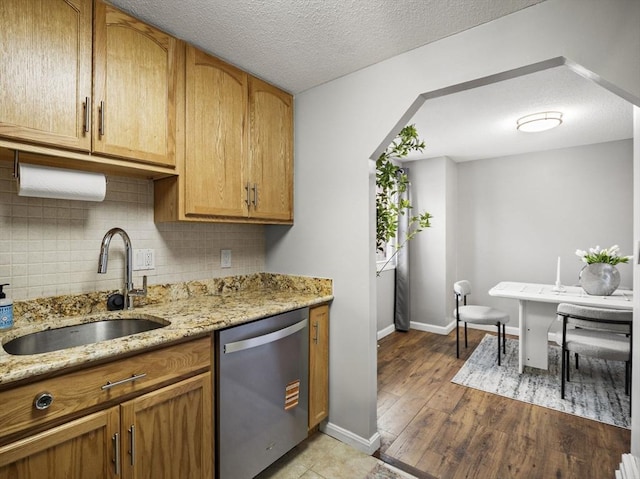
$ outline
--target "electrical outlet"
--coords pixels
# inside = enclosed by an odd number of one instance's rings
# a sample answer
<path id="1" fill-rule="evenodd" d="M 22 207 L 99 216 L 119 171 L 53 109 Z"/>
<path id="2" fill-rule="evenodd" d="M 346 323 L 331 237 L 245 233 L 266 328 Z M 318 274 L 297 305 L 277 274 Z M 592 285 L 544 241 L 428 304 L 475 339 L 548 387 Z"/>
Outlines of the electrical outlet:
<path id="1" fill-rule="evenodd" d="M 220 252 L 220 264 L 221 268 L 230 268 L 231 266 L 231 257 L 232 259 L 231 250 L 229 249 L 222 249 Z"/>
<path id="2" fill-rule="evenodd" d="M 150 270 L 155 269 L 155 253 L 154 249 L 134 249 L 133 260 L 133 271 Z"/>
<path id="3" fill-rule="evenodd" d="M 154 249 L 146 249 L 144 255 L 144 263 L 145 269 L 152 270 L 150 269 L 155 269 L 155 253 Z"/>

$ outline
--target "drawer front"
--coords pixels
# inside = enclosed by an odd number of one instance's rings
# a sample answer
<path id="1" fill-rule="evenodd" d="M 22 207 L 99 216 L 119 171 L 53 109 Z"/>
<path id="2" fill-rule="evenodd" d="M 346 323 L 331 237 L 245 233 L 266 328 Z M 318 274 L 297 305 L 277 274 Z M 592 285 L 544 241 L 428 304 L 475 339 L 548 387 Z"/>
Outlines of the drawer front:
<path id="1" fill-rule="evenodd" d="M 98 405 L 169 383 L 196 372 L 211 369 L 211 337 L 196 340 L 145 353 L 93 367 L 0 392 L 0 438 Z M 49 406 L 43 409 L 36 408 L 36 402 L 43 406 L 50 402 Z"/>

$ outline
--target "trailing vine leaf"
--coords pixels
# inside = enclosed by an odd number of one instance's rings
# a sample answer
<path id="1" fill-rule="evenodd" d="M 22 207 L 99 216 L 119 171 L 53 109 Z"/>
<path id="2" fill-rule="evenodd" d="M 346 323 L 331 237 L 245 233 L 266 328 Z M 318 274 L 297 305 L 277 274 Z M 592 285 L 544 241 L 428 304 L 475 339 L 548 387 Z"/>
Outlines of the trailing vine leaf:
<path id="1" fill-rule="evenodd" d="M 415 125 L 408 125 L 403 128 L 392 142 L 376 161 L 376 183 L 377 187 L 376 200 L 376 224 L 377 228 L 376 247 L 378 251 L 384 252 L 386 244 L 395 237 L 398 229 L 398 221 L 399 215 L 409 215 L 412 208 L 409 200 L 403 199 L 398 202 L 397 198 L 399 194 L 406 192 L 409 182 L 408 177 L 399 165 L 394 164 L 392 160 L 404 158 L 412 151 L 422 151 L 426 145 L 419 139 Z M 404 245 L 423 229 L 431 226 L 430 222 L 432 215 L 426 211 L 409 217 L 407 234 L 405 238 L 400 238 L 401 242 L 396 248 L 393 254 L 378 272 L 378 275 Z"/>

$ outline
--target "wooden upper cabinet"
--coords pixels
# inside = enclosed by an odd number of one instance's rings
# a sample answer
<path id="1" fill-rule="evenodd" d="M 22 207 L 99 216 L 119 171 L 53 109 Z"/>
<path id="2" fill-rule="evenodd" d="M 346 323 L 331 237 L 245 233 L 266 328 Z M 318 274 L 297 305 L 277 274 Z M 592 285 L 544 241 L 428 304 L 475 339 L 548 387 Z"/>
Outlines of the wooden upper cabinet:
<path id="1" fill-rule="evenodd" d="M 245 180 L 247 89 L 247 74 L 236 68 L 191 46 L 186 47 L 186 106 L 184 186 L 186 215 L 203 215 L 241 217 L 247 215 Z"/>
<path id="2" fill-rule="evenodd" d="M 293 220 L 293 99 L 290 95 L 254 77 L 250 77 L 249 82 L 249 177 L 252 204 L 248 215 L 254 218 L 288 221 Z"/>
<path id="3" fill-rule="evenodd" d="M 90 151 L 91 139 L 85 113 L 86 102 L 91 100 L 92 0 L 1 0 L 0 6 L 0 136 L 29 142 L 56 145 L 79 150 Z"/>
<path id="4" fill-rule="evenodd" d="M 241 222 L 287 224 L 293 221 L 293 96 L 187 44 L 185 74 L 185 112 L 184 159 L 178 163 L 179 177 L 158 179 L 155 183 L 155 221 Z"/>
<path id="5" fill-rule="evenodd" d="M 94 16 L 94 53 L 93 150 L 103 154 L 169 166 L 175 165 L 176 135 L 176 113 L 178 72 L 184 56 L 180 41 L 169 35 L 101 2 L 96 2 Z"/>

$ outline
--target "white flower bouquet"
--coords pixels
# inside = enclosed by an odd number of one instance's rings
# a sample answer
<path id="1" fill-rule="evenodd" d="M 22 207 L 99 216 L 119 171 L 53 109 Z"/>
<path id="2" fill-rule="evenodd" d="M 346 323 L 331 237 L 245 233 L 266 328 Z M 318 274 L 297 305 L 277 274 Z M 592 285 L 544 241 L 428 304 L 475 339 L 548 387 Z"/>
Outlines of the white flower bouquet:
<path id="1" fill-rule="evenodd" d="M 614 245 L 609 248 L 601 249 L 598 244 L 595 248 L 591 248 L 587 251 L 578 249 L 575 253 L 579 258 L 580 256 L 582 262 L 589 264 L 598 263 L 605 263 L 613 265 L 616 265 L 620 263 L 628 263 L 628 261 L 634 257 L 630 256 L 619 256 L 619 245 Z"/>

